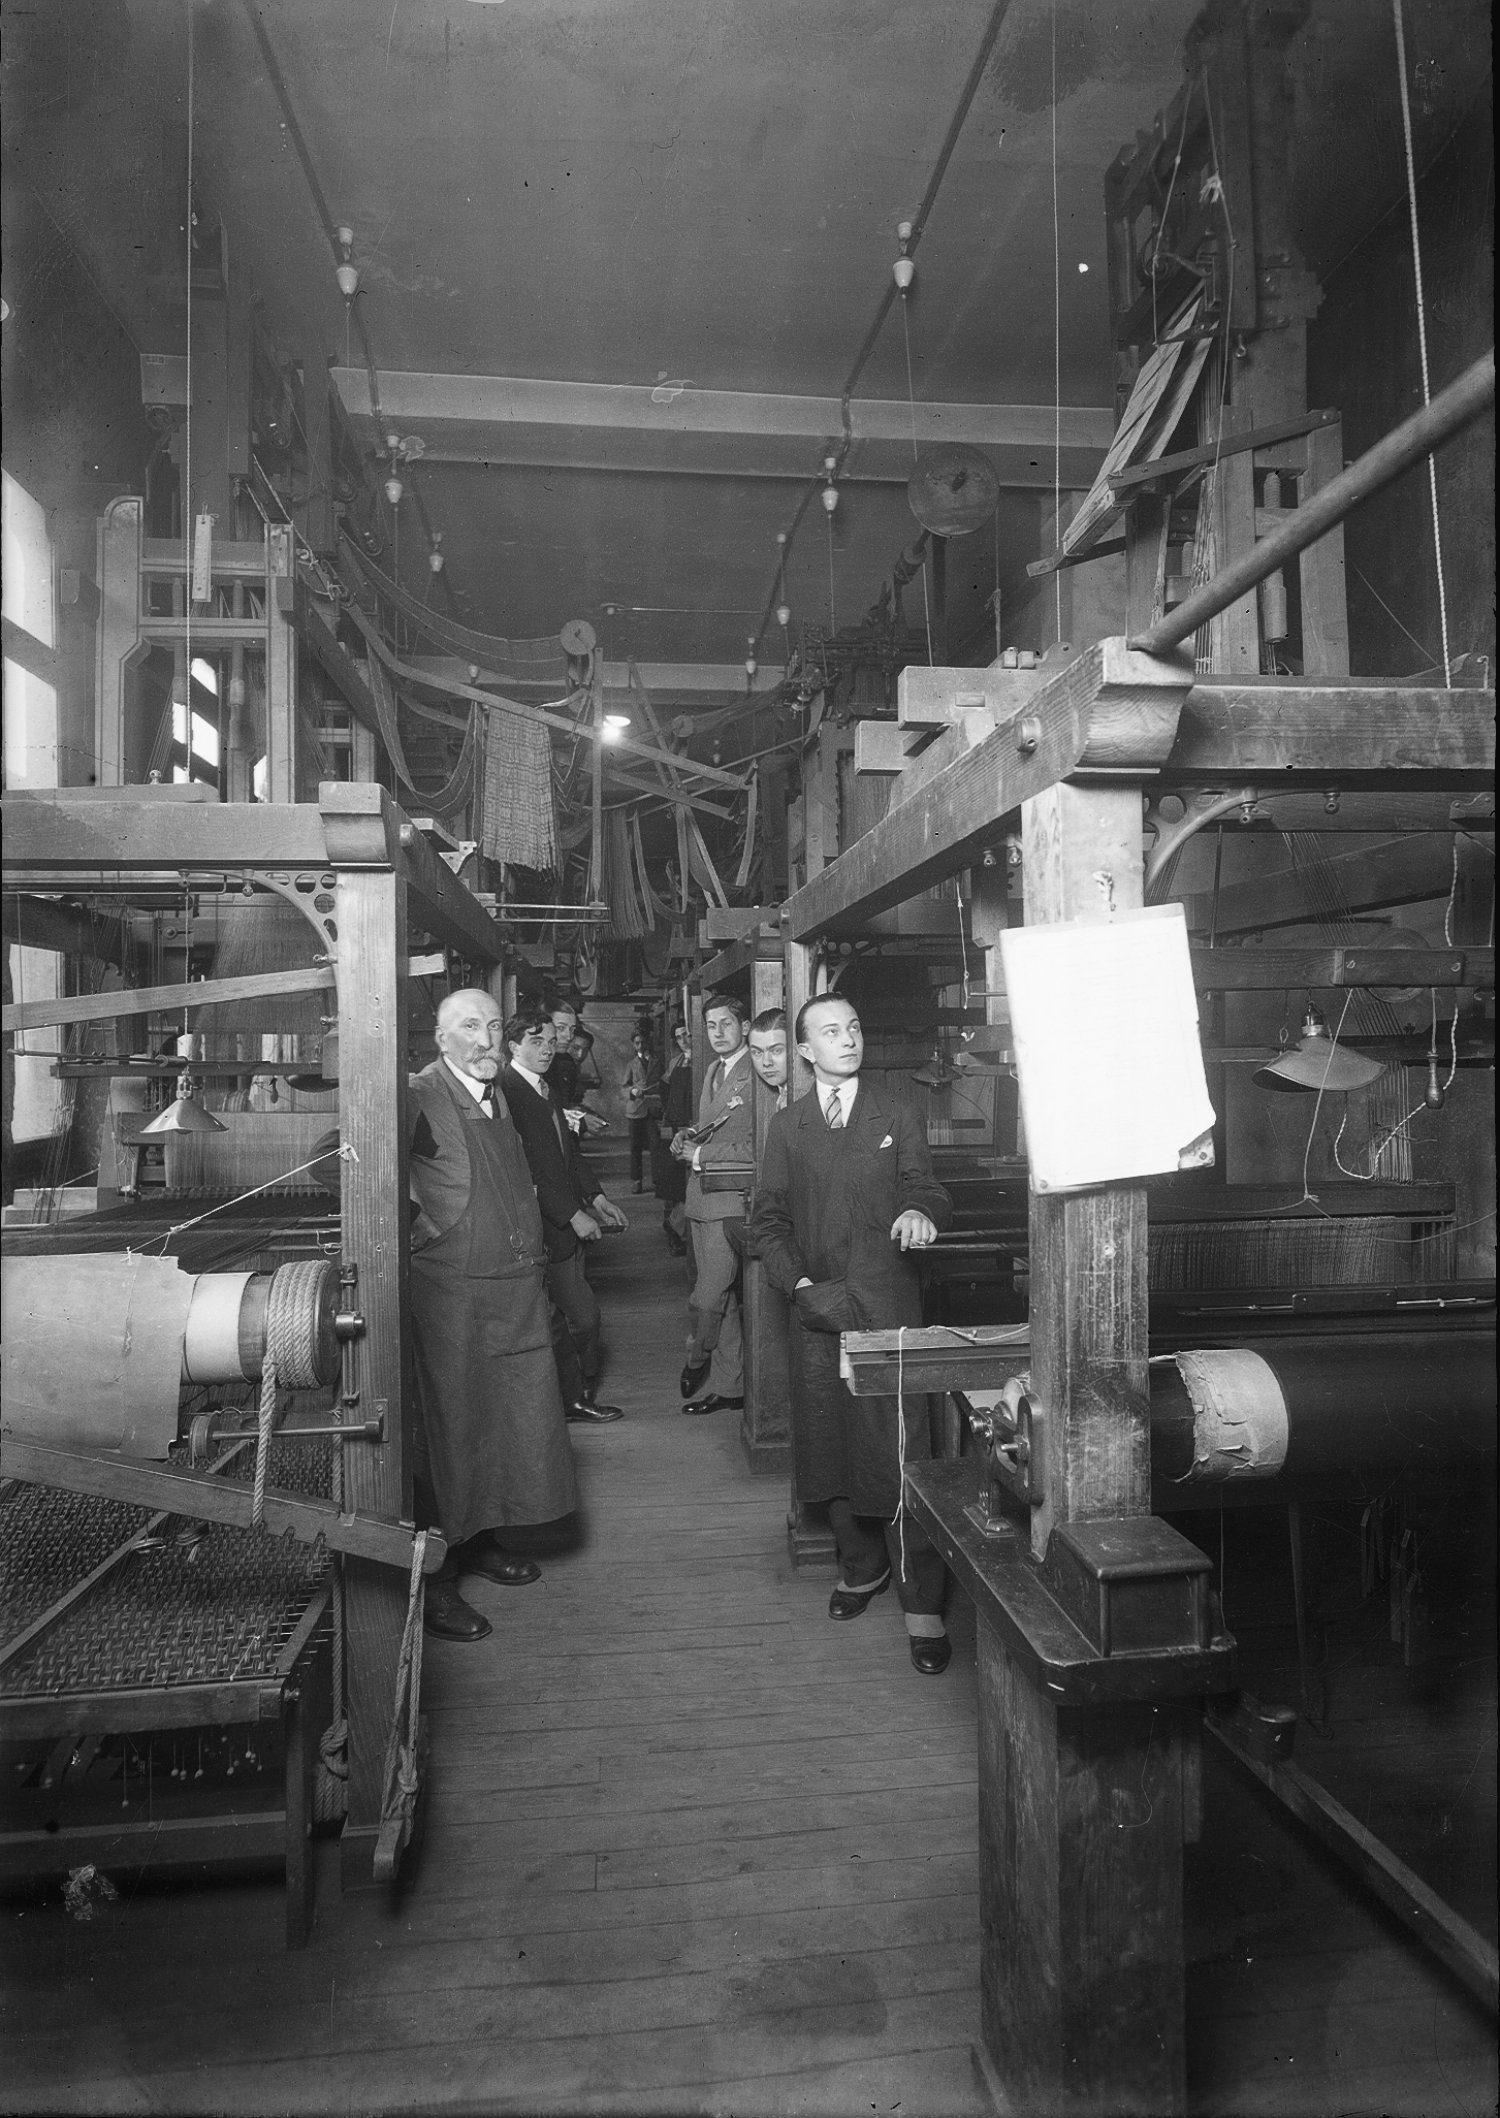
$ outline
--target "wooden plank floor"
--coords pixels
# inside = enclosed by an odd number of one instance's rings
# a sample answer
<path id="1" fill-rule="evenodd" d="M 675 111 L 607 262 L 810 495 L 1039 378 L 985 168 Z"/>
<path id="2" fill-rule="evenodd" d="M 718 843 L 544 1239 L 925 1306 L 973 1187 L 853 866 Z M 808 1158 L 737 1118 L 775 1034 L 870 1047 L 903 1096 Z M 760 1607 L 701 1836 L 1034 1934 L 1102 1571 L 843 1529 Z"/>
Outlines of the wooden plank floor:
<path id="1" fill-rule="evenodd" d="M 828 1573 L 794 1574 L 785 1555 L 785 1485 L 746 1472 L 732 1414 L 690 1421 L 678 1412 L 685 1287 L 646 1199 L 636 1227 L 596 1257 L 611 1354 L 604 1393 L 627 1407 L 625 1423 L 574 1433 L 585 1507 L 576 1544 L 542 1553 L 543 1582 L 519 1591 L 472 1584 L 496 1631 L 477 1647 L 428 1642 L 425 1687 L 434 1740 L 422 1843 L 396 1896 L 337 1897 L 331 1846 L 322 1850 L 318 1925 L 301 1955 L 282 1951 L 280 1887 L 265 1878 L 177 1887 L 122 1878 L 122 1898 L 84 1925 L 51 1900 L 6 1910 L 5 2109 L 89 2111 L 851 2114 L 976 2118 L 988 2109 L 970 2062 L 978 2022 L 973 1615 L 962 1605 L 950 1617 L 958 1651 L 941 1681 L 915 1675 L 893 1597 L 851 1625 L 827 1621 Z M 1190 1897 L 1193 2106 L 1208 2112 L 1483 2112 L 1490 2029 L 1363 1896 L 1236 1779 L 1210 1766 L 1210 1844 L 1196 1855 Z"/>

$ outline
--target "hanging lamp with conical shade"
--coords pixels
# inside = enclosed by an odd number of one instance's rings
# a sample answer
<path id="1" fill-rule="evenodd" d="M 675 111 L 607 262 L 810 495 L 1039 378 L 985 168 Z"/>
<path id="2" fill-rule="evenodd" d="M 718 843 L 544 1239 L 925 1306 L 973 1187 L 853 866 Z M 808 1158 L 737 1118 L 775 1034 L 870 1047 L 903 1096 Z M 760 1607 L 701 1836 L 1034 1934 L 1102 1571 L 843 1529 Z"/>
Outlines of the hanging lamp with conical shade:
<path id="1" fill-rule="evenodd" d="M 158 1137 L 171 1134 L 220 1132 L 226 1130 L 225 1126 L 197 1100 L 197 1084 L 190 1073 L 185 1072 L 179 1076 L 173 1101 L 148 1123 L 141 1128 L 137 1138 Z"/>
<path id="2" fill-rule="evenodd" d="M 1343 1093 L 1372 1084 L 1385 1070 L 1384 1063 L 1351 1051 L 1331 1038 L 1325 1020 L 1316 1009 L 1309 1006 L 1303 1021 L 1299 1043 L 1253 1073 L 1252 1081 L 1260 1088 L 1280 1093 Z"/>

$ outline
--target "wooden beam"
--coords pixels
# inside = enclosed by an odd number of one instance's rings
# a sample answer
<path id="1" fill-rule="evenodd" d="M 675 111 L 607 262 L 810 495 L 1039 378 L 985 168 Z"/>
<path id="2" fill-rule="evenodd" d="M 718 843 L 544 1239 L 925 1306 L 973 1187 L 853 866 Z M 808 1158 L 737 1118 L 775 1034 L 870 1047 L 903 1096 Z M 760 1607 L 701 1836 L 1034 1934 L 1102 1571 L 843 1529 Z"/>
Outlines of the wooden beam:
<path id="1" fill-rule="evenodd" d="M 254 1489 L 248 1481 L 226 1479 L 176 1466 L 99 1454 L 9 1436 L 6 1446 L 6 1474 L 25 1482 L 116 1499 L 140 1506 L 250 1528 Z M 265 1497 L 264 1521 L 267 1534 L 275 1538 L 289 1531 L 301 1542 L 312 1543 L 321 1537 L 329 1546 L 388 1569 L 410 1570 L 414 1536 L 410 1523 L 339 1511 L 329 1500 L 268 1487 Z M 446 1547 L 440 1535 L 430 1537 L 425 1564 L 429 1573 L 440 1566 Z"/>
<path id="2" fill-rule="evenodd" d="M 1333 410 L 1316 410 L 1282 421 L 1270 423 L 1199 446 L 1121 469 L 1110 476 L 1111 496 L 1117 505 L 1128 501 L 1141 486 L 1149 485 L 1184 470 L 1206 466 L 1229 456 L 1269 446 L 1304 435 L 1316 428 L 1339 423 L 1340 414 Z"/>
<path id="3" fill-rule="evenodd" d="M 1205 778 L 1274 779 L 1278 786 L 1359 788 L 1382 784 L 1408 789 L 1493 790 L 1495 770 L 1495 695 L 1493 689 L 1414 689 L 1368 685 L 1208 680 L 1196 681 L 1182 708 L 1173 745 L 1156 784 L 1162 788 Z"/>
<path id="4" fill-rule="evenodd" d="M 855 723 L 854 770 L 861 775 L 884 775 L 899 774 L 923 744 L 922 732 L 889 721 L 864 719 Z"/>
<path id="5" fill-rule="evenodd" d="M 1447 837 L 1407 836 L 1375 849 L 1337 855 L 1327 862 L 1322 872 L 1349 913 L 1377 910 L 1447 896 L 1452 876 L 1452 841 Z M 1194 893 L 1183 900 L 1189 930 L 1212 930 L 1222 936 L 1305 922 L 1319 916 L 1306 873 L 1290 868 L 1256 879 L 1220 889 L 1216 907 L 1210 891 Z"/>
<path id="6" fill-rule="evenodd" d="M 1277 990 L 1298 987 L 1466 987 L 1493 991 L 1495 964 L 1494 949 L 1435 950 L 1366 948 L 1359 946 L 1281 950 L 1194 948 L 1191 953 L 1194 982 L 1201 991 Z"/>
<path id="7" fill-rule="evenodd" d="M 1500 1959 L 1495 1948 L 1373 1834 L 1319 1782 L 1289 1759 L 1259 1757 L 1242 1739 L 1231 1716 L 1207 1715 L 1206 1730 L 1352 1871 L 1492 2013 L 1500 2000 Z"/>
<path id="8" fill-rule="evenodd" d="M 332 988 L 336 978 L 332 967 L 311 968 L 141 988 L 123 988 L 105 992 L 8 1005 L 3 1008 L 3 1031 L 18 1032 L 56 1025 L 95 1022 L 125 1016 L 221 1004 L 238 1000 L 277 997 Z"/>
<path id="9" fill-rule="evenodd" d="M 797 941 L 853 927 L 967 864 L 993 835 L 1003 815 L 1076 772 L 1116 775 L 1128 769 L 1149 780 L 1171 751 L 1180 709 L 1193 681 L 1183 664 L 1138 657 L 1115 638 L 1092 646 L 1040 686 L 1022 709 L 928 784 L 922 800 L 895 807 L 832 865 L 789 899 L 784 914 L 788 934 Z M 973 685 L 976 671 L 946 671 L 955 695 Z"/>
<path id="10" fill-rule="evenodd" d="M 48 873 L 72 869 L 240 869 L 260 866 L 321 868 L 328 866 L 328 854 L 317 810 L 297 804 L 164 803 L 120 792 L 117 799 L 74 801 L 66 789 L 57 799 L 40 800 L 14 790 L 3 799 L 3 865 L 8 870 L 34 868 Z"/>

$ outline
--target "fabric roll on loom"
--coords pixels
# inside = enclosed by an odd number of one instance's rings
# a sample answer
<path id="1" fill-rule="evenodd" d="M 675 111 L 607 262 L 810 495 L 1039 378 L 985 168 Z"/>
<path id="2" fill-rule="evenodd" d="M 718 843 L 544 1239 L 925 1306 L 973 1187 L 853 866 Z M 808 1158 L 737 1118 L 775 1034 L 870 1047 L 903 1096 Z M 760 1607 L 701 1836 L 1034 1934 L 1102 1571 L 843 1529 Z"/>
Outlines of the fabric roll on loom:
<path id="1" fill-rule="evenodd" d="M 338 1293 L 337 1272 L 330 1260 L 304 1261 L 268 1273 L 185 1273 L 175 1259 L 134 1254 L 77 1253 L 4 1260 L 4 1436 L 143 1459 L 163 1460 L 179 1437 L 180 1385 L 259 1380 L 269 1351 L 282 1387 L 311 1388 L 330 1384 L 339 1373 L 339 1345 L 333 1322 Z"/>

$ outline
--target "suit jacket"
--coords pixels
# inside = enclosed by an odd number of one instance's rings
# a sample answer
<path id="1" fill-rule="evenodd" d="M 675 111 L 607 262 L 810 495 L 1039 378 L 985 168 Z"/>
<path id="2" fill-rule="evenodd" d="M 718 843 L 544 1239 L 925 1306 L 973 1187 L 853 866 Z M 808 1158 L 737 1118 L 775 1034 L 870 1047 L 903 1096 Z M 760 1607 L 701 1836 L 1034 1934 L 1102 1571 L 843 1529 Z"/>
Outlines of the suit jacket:
<path id="1" fill-rule="evenodd" d="M 705 1191 L 700 1172 L 727 1165 L 754 1165 L 753 1106 L 756 1078 L 747 1052 L 737 1059 L 726 1081 L 719 1082 L 721 1063 L 716 1060 L 705 1079 L 699 1102 L 697 1123 L 700 1128 L 723 1116 L 724 1121 L 699 1150 L 699 1166 L 687 1175 L 686 1218 L 693 1221 L 713 1221 L 739 1218 L 743 1213 L 743 1188 L 721 1191 Z"/>
<path id="2" fill-rule="evenodd" d="M 549 1068 L 546 1099 L 508 1065 L 498 1076 L 498 1085 L 524 1151 L 535 1187 L 549 1262 L 560 1262 L 576 1253 L 580 1240 L 570 1224 L 573 1213 L 587 1206 L 599 1189 L 583 1162 L 575 1136 L 567 1126 L 562 1100 L 551 1084 Z"/>
<path id="3" fill-rule="evenodd" d="M 834 1331 L 884 1328 L 921 1323 L 916 1263 L 891 1240 L 890 1227 L 902 1211 L 918 1209 L 943 1229 L 952 1216 L 949 1195 L 933 1176 L 924 1120 L 908 1100 L 862 1076 L 848 1126 L 830 1134 L 816 1090 L 772 1117 L 763 1154 L 748 1237 L 751 1254 L 762 1259 L 769 1281 L 794 1300 L 797 1313 L 809 1328 Z M 794 1296 L 797 1280 L 804 1275 L 815 1284 Z"/>

